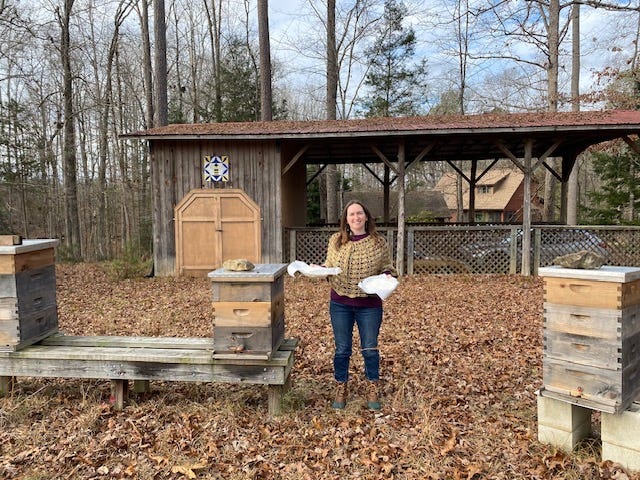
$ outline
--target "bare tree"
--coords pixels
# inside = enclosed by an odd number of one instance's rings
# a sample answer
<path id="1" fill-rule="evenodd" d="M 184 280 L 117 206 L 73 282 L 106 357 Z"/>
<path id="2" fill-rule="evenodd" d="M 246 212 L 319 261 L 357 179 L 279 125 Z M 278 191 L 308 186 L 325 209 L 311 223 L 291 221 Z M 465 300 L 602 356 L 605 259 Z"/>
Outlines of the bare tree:
<path id="1" fill-rule="evenodd" d="M 212 5 L 209 5 L 209 0 L 203 0 L 205 8 L 207 19 L 209 34 L 214 84 L 214 117 L 218 123 L 222 121 L 222 91 L 221 58 L 221 32 L 222 10 L 222 0 L 210 0 Z"/>
<path id="2" fill-rule="evenodd" d="M 571 17 L 572 27 L 572 53 L 571 76 L 571 95 L 572 111 L 580 111 L 580 86 L 579 88 L 580 77 L 580 3 L 574 3 L 572 7 L 572 13 Z M 567 189 L 567 224 L 575 226 L 578 222 L 578 194 L 579 189 L 578 178 L 578 158 L 576 160 L 569 177 Z"/>
<path id="3" fill-rule="evenodd" d="M 548 10 L 545 11 L 543 4 L 539 4 L 540 13 L 545 22 L 547 34 L 547 64 L 546 68 L 547 74 L 547 88 L 548 110 L 552 112 L 557 112 L 558 108 L 558 83 L 559 61 L 560 31 L 559 18 L 560 20 L 560 4 L 559 0 L 550 0 L 548 4 Z M 544 203 L 542 215 L 544 221 L 553 221 L 555 218 L 556 196 L 557 181 L 555 176 L 551 170 L 549 168 L 545 173 Z M 558 158 L 550 158 L 549 162 L 552 169 L 557 170 L 558 162 Z"/>
<path id="4" fill-rule="evenodd" d="M 74 101 L 73 90 L 73 74 L 71 64 L 71 51 L 70 24 L 74 0 L 64 0 L 62 11 L 57 8 L 58 20 L 61 32 L 60 49 L 61 62 L 63 74 L 64 127 L 64 145 L 63 149 L 64 165 L 64 179 L 66 234 L 64 242 L 68 248 L 70 256 L 75 259 L 82 259 L 80 226 L 78 206 L 76 150 Z"/>
<path id="5" fill-rule="evenodd" d="M 268 0 L 257 0 L 258 10 L 258 23 L 259 39 L 260 65 L 261 121 L 272 121 L 272 100 L 271 65 L 268 10 Z"/>
<path id="6" fill-rule="evenodd" d="M 153 86 L 153 70 L 151 52 L 151 47 L 149 23 L 148 0 L 141 0 L 137 3 L 141 6 L 137 11 L 139 16 L 141 27 L 141 31 L 143 68 L 143 72 L 145 99 L 145 128 L 151 128 L 154 123 Z"/>
<path id="7" fill-rule="evenodd" d="M 113 98 L 113 69 L 119 43 L 119 37 L 120 27 L 130 11 L 131 6 L 126 0 L 120 2 L 115 13 L 112 36 L 108 46 L 104 72 L 98 71 L 97 58 L 94 63 L 95 77 L 95 86 L 97 90 L 99 123 L 98 140 L 98 182 L 100 189 L 98 205 L 98 227 L 96 236 L 99 258 L 109 258 L 107 252 L 109 248 L 108 244 L 107 225 L 108 225 L 105 194 L 107 190 L 107 170 L 110 130 L 109 126 L 112 112 Z M 100 73 L 104 73 L 104 86 L 100 85 Z"/>
<path id="8" fill-rule="evenodd" d="M 327 120 L 336 120 L 337 95 L 338 79 L 338 70 L 336 44 L 336 25 L 335 20 L 336 9 L 335 0 L 327 0 L 327 57 L 326 66 L 327 70 L 326 79 L 326 112 Z M 328 223 L 335 223 L 338 219 L 337 196 L 337 168 L 335 164 L 331 163 L 325 168 L 326 192 L 326 219 Z"/>
<path id="9" fill-rule="evenodd" d="M 160 126 L 167 125 L 168 120 L 167 81 L 167 62 L 165 5 L 164 0 L 153 0 L 154 4 L 154 62 L 155 66 L 154 71 L 154 126 Z"/>

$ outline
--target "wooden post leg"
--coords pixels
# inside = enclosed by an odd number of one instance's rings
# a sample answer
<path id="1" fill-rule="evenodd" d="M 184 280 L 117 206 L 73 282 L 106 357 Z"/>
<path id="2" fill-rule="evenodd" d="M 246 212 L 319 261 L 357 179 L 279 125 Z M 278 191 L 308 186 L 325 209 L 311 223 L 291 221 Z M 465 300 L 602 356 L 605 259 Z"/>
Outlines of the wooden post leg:
<path id="1" fill-rule="evenodd" d="M 111 400 L 114 406 L 115 410 L 123 410 L 124 406 L 127 401 L 128 397 L 128 380 L 117 379 L 115 380 L 111 380 L 111 392 L 112 398 Z"/>
<path id="2" fill-rule="evenodd" d="M 268 385 L 268 414 L 271 416 L 276 416 L 280 414 L 282 410 L 282 402 L 284 394 L 288 391 L 291 385 L 291 378 L 289 375 L 283 385 Z"/>
<path id="3" fill-rule="evenodd" d="M 0 396 L 6 396 L 10 394 L 13 390 L 15 381 L 15 377 L 11 376 L 0 376 Z"/>
<path id="4" fill-rule="evenodd" d="M 149 380 L 134 380 L 133 385 L 133 390 L 134 392 L 139 394 L 141 393 L 145 393 L 149 392 L 150 388 L 150 384 Z"/>

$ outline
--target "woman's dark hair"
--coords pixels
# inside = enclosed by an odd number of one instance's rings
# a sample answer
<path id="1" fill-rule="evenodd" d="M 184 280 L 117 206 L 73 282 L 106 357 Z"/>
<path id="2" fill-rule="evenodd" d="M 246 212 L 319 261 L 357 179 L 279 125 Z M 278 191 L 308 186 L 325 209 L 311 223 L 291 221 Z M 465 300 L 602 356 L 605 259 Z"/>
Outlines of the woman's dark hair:
<path id="1" fill-rule="evenodd" d="M 348 242 L 350 238 L 350 229 L 347 220 L 347 211 L 350 206 L 355 205 L 361 206 L 367 218 L 365 225 L 365 232 L 374 237 L 379 237 L 375 222 L 368 208 L 360 200 L 351 200 L 344 207 L 340 220 L 340 235 L 337 237 L 336 242 L 338 248 Z"/>

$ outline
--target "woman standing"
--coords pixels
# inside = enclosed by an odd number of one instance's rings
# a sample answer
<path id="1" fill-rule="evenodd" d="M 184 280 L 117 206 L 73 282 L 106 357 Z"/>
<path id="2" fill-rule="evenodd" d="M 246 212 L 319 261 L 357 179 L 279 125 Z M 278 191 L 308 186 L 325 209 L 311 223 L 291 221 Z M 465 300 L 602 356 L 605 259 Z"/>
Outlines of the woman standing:
<path id="1" fill-rule="evenodd" d="M 341 267 L 342 273 L 328 278 L 331 288 L 329 308 L 335 343 L 334 364 L 334 375 L 337 385 L 333 408 L 342 409 L 346 405 L 348 390 L 348 375 L 352 346 L 353 328 L 355 323 L 358 328 L 367 384 L 367 404 L 370 409 L 378 411 L 381 407 L 378 390 L 380 357 L 378 349 L 378 336 L 383 318 L 382 301 L 377 295 L 368 295 L 358 287 L 358 283 L 367 277 L 384 273 L 397 276 L 385 239 L 377 232 L 374 220 L 363 203 L 354 200 L 348 203 L 342 213 L 339 232 L 332 235 L 329 241 L 325 267 Z"/>

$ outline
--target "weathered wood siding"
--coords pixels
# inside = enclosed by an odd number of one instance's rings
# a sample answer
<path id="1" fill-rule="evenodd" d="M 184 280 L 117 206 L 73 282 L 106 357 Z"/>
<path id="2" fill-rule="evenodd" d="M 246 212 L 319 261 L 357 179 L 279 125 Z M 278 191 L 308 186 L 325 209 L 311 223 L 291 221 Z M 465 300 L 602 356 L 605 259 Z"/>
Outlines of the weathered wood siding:
<path id="1" fill-rule="evenodd" d="M 152 165 L 154 232 L 154 255 L 155 275 L 174 275 L 176 250 L 175 241 L 175 225 L 173 215 L 175 205 L 193 188 L 206 188 L 202 174 L 202 163 L 205 155 L 225 155 L 229 157 L 229 182 L 213 184 L 211 188 L 239 188 L 246 192 L 248 196 L 260 206 L 262 217 L 262 263 L 279 263 L 282 258 L 281 167 L 280 153 L 275 141 L 219 141 L 155 140 L 151 142 Z"/>

